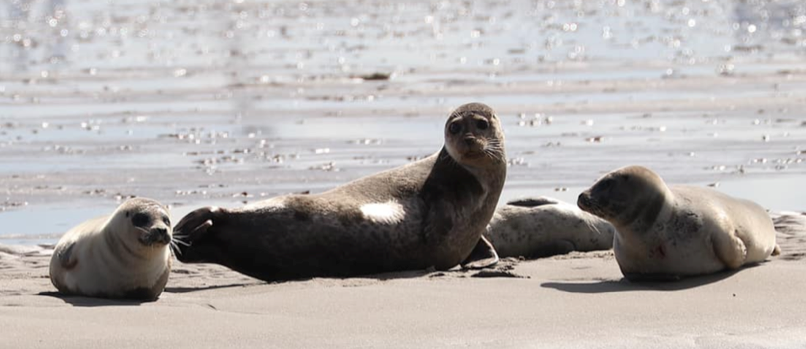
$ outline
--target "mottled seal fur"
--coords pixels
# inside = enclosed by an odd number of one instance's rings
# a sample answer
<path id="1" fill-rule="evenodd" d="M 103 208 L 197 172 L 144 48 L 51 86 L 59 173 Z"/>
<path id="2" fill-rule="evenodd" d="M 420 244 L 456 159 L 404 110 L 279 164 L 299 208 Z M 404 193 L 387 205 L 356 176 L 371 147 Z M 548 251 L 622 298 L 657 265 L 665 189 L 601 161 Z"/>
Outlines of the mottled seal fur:
<path id="1" fill-rule="evenodd" d="M 143 198 L 132 198 L 123 203 L 110 215 L 88 220 L 73 228 L 63 235 L 56 246 L 50 262 L 50 277 L 53 284 L 61 293 L 94 297 L 145 300 L 155 300 L 162 292 L 167 282 L 171 265 L 171 253 L 168 247 L 171 240 L 171 225 L 167 209 L 156 201 Z"/>
<path id="2" fill-rule="evenodd" d="M 577 206 L 548 197 L 538 197 L 513 200 L 496 210 L 485 235 L 492 244 L 500 257 L 517 257 L 536 258 L 568 253 L 574 251 L 584 251 L 607 250 L 612 248 L 615 228 L 605 220 L 581 210 Z"/>
<path id="3" fill-rule="evenodd" d="M 175 227 L 176 237 L 184 241 L 176 257 L 184 263 L 216 263 L 253 277 L 269 281 L 316 277 L 344 277 L 394 271 L 433 268 L 444 270 L 453 267 L 472 255 L 467 262 L 471 267 L 483 267 L 497 262 L 497 257 L 482 235 L 494 211 L 506 177 L 506 159 L 503 145 L 504 137 L 499 120 L 491 108 L 482 104 L 474 103 L 461 106 L 450 114 L 444 129 L 445 144 L 439 152 L 422 160 L 356 180 L 320 194 L 280 196 L 237 209 L 206 207 L 188 213 Z"/>
<path id="4" fill-rule="evenodd" d="M 761 207 L 750 201 L 733 198 L 712 189 L 688 186 L 676 186 L 668 187 L 658 175 L 645 167 L 631 166 L 616 170 L 602 177 L 589 189 L 580 194 L 578 201 L 579 207 L 612 223 L 617 229 L 614 245 L 616 259 L 625 277 L 631 280 L 677 279 L 684 276 L 703 275 L 727 269 L 736 269 L 746 264 L 762 262 L 774 253 L 780 253 L 776 243 L 776 235 L 770 215 Z"/>

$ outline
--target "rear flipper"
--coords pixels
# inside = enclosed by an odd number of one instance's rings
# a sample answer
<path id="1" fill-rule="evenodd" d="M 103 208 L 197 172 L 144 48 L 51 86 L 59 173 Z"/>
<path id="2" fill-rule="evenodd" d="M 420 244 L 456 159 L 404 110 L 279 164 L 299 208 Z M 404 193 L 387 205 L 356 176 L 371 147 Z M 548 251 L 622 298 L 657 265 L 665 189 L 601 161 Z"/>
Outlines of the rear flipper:
<path id="1" fill-rule="evenodd" d="M 747 256 L 747 250 L 744 242 L 735 235 L 721 234 L 717 234 L 712 239 L 714 251 L 718 259 L 729 269 L 738 269 L 745 263 Z"/>
<path id="2" fill-rule="evenodd" d="M 61 267 L 66 270 L 71 270 L 77 265 L 78 261 L 72 253 L 75 246 L 75 241 L 71 241 L 55 252 L 59 261 Z"/>
<path id="3" fill-rule="evenodd" d="M 491 243 L 483 236 L 481 236 L 477 244 L 471 253 L 461 264 L 463 269 L 480 269 L 492 267 L 500 261 L 497 253 Z"/>
<path id="4" fill-rule="evenodd" d="M 54 253 L 54 258 L 57 258 L 58 266 L 63 270 L 59 271 L 53 269 L 53 265 L 51 265 L 51 269 L 50 278 L 53 285 L 63 294 L 70 294 L 73 292 L 64 285 L 64 275 L 69 271 L 76 267 L 78 263 L 78 259 L 73 253 L 75 245 L 75 241 L 71 241 L 64 245 L 58 246 Z"/>

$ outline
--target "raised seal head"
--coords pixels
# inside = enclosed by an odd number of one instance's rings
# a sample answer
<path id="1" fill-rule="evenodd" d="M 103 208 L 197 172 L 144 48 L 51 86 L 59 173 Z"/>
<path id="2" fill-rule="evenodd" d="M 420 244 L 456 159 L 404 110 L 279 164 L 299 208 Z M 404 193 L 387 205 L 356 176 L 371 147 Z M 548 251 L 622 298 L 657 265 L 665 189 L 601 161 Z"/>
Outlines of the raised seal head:
<path id="1" fill-rule="evenodd" d="M 499 119 L 491 107 L 481 103 L 469 103 L 459 107 L 450 115 L 445 124 L 445 147 L 452 158 L 460 164 L 472 167 L 494 167 L 506 162 L 504 147 L 504 136 Z"/>
<path id="2" fill-rule="evenodd" d="M 628 166 L 611 172 L 603 176 L 590 188 L 579 195 L 577 204 L 582 210 L 600 217 L 616 225 L 627 225 L 641 218 L 652 221 L 666 200 L 672 195 L 665 183 L 656 173 L 642 166 Z M 648 215 L 652 217 L 643 217 Z"/>

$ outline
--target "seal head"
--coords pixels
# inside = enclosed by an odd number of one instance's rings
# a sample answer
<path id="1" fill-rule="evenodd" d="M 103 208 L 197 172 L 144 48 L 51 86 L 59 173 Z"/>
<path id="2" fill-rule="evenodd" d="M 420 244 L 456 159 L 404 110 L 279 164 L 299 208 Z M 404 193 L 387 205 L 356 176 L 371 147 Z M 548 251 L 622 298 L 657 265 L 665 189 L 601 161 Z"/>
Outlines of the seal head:
<path id="1" fill-rule="evenodd" d="M 499 119 L 491 108 L 481 103 L 470 103 L 462 106 L 453 112 L 448 119 L 445 126 L 445 149 L 455 161 L 463 165 L 480 168 L 500 166 L 501 163 L 506 163 L 506 159 L 503 146 L 504 138 Z"/>
<path id="2" fill-rule="evenodd" d="M 640 166 L 629 166 L 609 173 L 600 178 L 593 186 L 579 195 L 577 204 L 580 209 L 609 221 L 617 227 L 630 225 L 638 221 L 644 222 L 645 225 L 653 222 L 666 201 L 671 196 L 668 188 L 661 178 L 652 171 Z"/>
<path id="3" fill-rule="evenodd" d="M 122 227 L 127 227 L 126 232 L 119 238 L 131 247 L 146 250 L 168 245 L 172 239 L 171 232 L 172 232 L 170 219 L 166 209 L 158 203 L 152 200 L 140 198 L 133 198 L 123 203 L 112 216 L 110 222 L 113 226 Z"/>

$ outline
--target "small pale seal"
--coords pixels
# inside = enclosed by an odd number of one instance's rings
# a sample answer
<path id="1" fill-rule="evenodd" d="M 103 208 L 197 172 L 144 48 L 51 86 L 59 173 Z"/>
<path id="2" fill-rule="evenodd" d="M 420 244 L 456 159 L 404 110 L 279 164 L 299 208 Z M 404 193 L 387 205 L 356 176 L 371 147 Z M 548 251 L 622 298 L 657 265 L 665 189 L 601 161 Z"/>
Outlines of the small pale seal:
<path id="1" fill-rule="evenodd" d="M 171 225 L 167 209 L 154 200 L 142 198 L 132 198 L 120 205 L 111 215 L 100 217 L 83 222 L 65 233 L 57 244 L 50 262 L 50 277 L 53 284 L 61 293 L 94 297 L 142 300 L 155 300 L 162 292 L 167 282 L 171 265 L 171 253 L 168 246 L 171 241 Z"/>
<path id="2" fill-rule="evenodd" d="M 485 235 L 492 244 L 500 257 L 516 257 L 537 258 L 569 253 L 573 251 L 584 251 L 607 250 L 612 248 L 615 228 L 605 220 L 581 210 L 577 206 L 548 197 L 539 197 L 514 200 L 496 210 Z"/>
<path id="3" fill-rule="evenodd" d="M 321 194 L 280 196 L 238 209 L 207 207 L 190 212 L 175 226 L 176 238 L 183 240 L 176 258 L 185 263 L 217 263 L 247 275 L 267 281 L 285 280 L 312 277 L 345 277 L 395 271 L 434 268 L 440 270 L 448 269 L 462 262 L 471 267 L 482 267 L 494 264 L 498 259 L 488 242 L 482 236 L 497 204 L 506 176 L 506 160 L 503 134 L 499 120 L 491 108 L 482 104 L 474 103 L 461 106 L 450 114 L 444 129 L 444 146 L 439 152 L 419 161 L 356 180 Z"/>
<path id="4" fill-rule="evenodd" d="M 581 209 L 603 218 L 613 224 L 617 230 L 614 242 L 615 256 L 623 274 L 628 280 L 675 280 L 681 277 L 708 274 L 727 269 L 737 269 L 746 264 L 762 262 L 774 253 L 780 253 L 776 243 L 776 235 L 771 218 L 763 208 L 750 201 L 733 198 L 712 189 L 687 186 L 676 186 L 668 187 L 658 175 L 645 167 L 631 166 L 616 170 L 602 177 L 589 189 L 579 195 L 578 204 Z"/>

